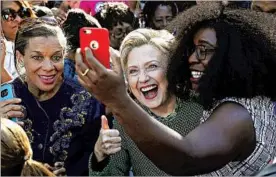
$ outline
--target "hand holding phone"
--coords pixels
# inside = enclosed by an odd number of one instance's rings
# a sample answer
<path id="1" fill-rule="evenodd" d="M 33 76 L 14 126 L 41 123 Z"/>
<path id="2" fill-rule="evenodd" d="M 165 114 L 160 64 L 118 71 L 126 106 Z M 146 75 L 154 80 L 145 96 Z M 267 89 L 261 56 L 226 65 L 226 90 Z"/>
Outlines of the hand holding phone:
<path id="1" fill-rule="evenodd" d="M 17 122 L 17 118 L 26 116 L 25 115 L 25 112 L 22 106 L 17 104 L 21 103 L 21 99 L 16 98 L 14 93 L 12 84 L 7 83 L 2 85 L 0 91 L 1 91 L 0 104 L 0 113 L 1 117 L 7 117 L 16 122 Z"/>
<path id="2" fill-rule="evenodd" d="M 109 33 L 107 29 L 103 28 L 98 28 L 84 27 L 80 29 L 80 47 L 85 60 L 85 56 L 84 49 L 87 47 L 91 48 L 92 51 L 95 58 L 104 66 L 109 69 L 110 67 L 110 62 L 109 43 Z M 87 61 L 84 61 L 87 65 L 88 65 Z"/>

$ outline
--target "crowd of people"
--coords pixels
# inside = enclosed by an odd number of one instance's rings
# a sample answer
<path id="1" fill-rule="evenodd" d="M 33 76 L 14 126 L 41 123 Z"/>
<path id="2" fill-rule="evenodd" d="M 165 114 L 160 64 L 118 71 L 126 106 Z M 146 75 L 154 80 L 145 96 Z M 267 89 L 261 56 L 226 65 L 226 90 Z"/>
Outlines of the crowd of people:
<path id="1" fill-rule="evenodd" d="M 1 128 L 1 174 L 8 176 L 126 176 L 190 175 L 229 176 L 276 175 L 274 160 L 276 154 L 276 88 L 273 83 L 276 72 L 276 1 L 113 1 L 49 1 L 45 0 L 33 1 L 18 1 L 1 1 L 1 52 L 0 56 L 1 70 L 1 95 L 0 106 Z M 80 49 L 80 31 L 82 27 L 105 28 L 109 31 L 110 59 L 111 70 L 104 67 L 89 48 Z"/>

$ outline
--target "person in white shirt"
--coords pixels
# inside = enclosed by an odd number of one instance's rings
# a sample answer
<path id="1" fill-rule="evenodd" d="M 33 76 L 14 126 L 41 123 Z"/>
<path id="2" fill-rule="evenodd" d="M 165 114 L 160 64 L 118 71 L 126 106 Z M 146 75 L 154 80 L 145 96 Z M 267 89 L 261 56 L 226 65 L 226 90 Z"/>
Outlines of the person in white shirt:
<path id="1" fill-rule="evenodd" d="M 23 18 L 30 17 L 34 17 L 34 15 L 30 8 L 26 8 L 28 7 L 28 3 L 24 1 L 1 1 L 1 27 L 2 25 L 1 34 L 1 43 L 3 43 L 1 48 L 4 50 L 5 48 L 5 52 L 2 52 L 1 61 L 1 76 L 5 76 L 4 78 L 2 77 L 1 83 L 11 80 L 17 77 L 18 75 L 16 71 L 15 65 L 14 62 L 14 39 L 15 41 L 17 31 L 21 22 Z"/>

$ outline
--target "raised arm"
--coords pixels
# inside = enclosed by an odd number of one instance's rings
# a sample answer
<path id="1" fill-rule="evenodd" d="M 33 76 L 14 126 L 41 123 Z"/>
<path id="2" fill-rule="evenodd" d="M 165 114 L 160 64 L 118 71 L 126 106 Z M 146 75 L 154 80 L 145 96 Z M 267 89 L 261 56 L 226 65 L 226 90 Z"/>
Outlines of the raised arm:
<path id="1" fill-rule="evenodd" d="M 79 80 L 95 97 L 111 109 L 116 118 L 124 128 L 128 135 L 132 138 L 139 148 L 153 163 L 166 172 L 173 175 L 193 175 L 201 173 L 206 173 L 220 168 L 233 160 L 240 160 L 244 159 L 253 151 L 255 144 L 255 136 L 253 122 L 249 113 L 244 107 L 234 103 L 225 103 L 218 107 L 207 121 L 199 126 L 185 137 L 182 137 L 181 135 L 152 118 L 135 103 L 127 94 L 122 75 L 119 62 L 116 62 L 114 69 L 116 71 L 107 70 L 101 65 L 96 60 L 89 49 L 85 51 L 89 65 L 89 70 L 88 74 L 83 76 L 82 73 L 88 68 L 83 62 L 79 50 L 77 53 L 77 71 L 80 77 Z"/>

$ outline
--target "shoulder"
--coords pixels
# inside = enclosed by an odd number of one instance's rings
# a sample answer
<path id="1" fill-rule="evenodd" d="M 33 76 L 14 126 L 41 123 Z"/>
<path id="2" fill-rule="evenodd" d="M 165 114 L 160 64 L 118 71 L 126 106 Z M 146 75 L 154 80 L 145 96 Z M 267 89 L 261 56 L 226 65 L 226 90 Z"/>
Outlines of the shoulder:
<path id="1" fill-rule="evenodd" d="M 201 121 L 206 121 L 209 116 L 215 113 L 220 112 L 227 112 L 228 114 L 243 115 L 243 113 L 249 115 L 253 121 L 260 116 L 262 117 L 266 115 L 265 113 L 272 114 L 274 110 L 274 105 L 272 101 L 268 98 L 266 97 L 256 96 L 258 97 L 250 98 L 234 98 L 236 97 L 227 98 L 220 100 L 216 102 L 211 110 L 205 110 L 204 113 L 203 120 Z"/>

